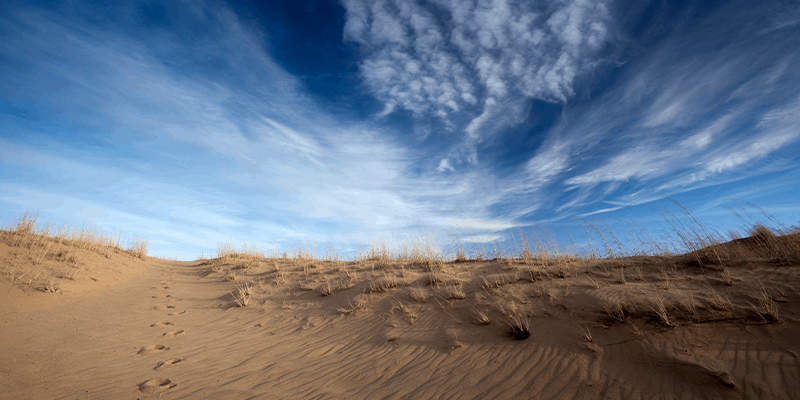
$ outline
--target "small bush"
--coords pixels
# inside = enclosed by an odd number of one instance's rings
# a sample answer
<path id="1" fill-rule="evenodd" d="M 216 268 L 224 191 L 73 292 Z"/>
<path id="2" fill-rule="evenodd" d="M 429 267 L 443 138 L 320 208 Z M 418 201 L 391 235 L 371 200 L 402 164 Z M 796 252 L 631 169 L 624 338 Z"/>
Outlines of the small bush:
<path id="1" fill-rule="evenodd" d="M 507 324 L 511 330 L 509 332 L 510 336 L 517 340 L 524 340 L 530 337 L 529 319 L 524 318 L 520 315 L 510 315 Z"/>
<path id="2" fill-rule="evenodd" d="M 253 293 L 253 288 L 250 282 L 238 284 L 235 291 L 231 293 L 235 302 L 238 307 L 243 307 L 247 306 L 250 302 L 251 297 Z"/>
<path id="3" fill-rule="evenodd" d="M 56 282 L 55 279 L 50 279 L 45 285 L 45 292 L 50 293 L 57 293 L 61 291 L 62 282 Z"/>

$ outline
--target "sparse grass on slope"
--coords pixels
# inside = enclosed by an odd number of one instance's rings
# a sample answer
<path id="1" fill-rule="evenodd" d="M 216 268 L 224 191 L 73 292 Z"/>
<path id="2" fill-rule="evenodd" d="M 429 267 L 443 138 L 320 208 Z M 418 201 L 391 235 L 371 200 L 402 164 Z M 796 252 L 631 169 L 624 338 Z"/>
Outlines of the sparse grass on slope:
<path id="1" fill-rule="evenodd" d="M 626 232 L 633 242 L 624 244 L 606 224 L 586 224 L 588 251 L 563 252 L 553 240 L 536 236 L 531 242 L 521 230 L 502 245 L 493 242 L 490 251 L 466 251 L 461 240 L 451 247 L 441 248 L 420 240 L 392 249 L 380 244 L 357 254 L 352 261 L 344 261 L 331 249 L 322 257 L 315 257 L 316 245 L 298 246 L 291 252 L 265 251 L 249 245 L 238 249 L 229 244 L 218 245 L 218 257 L 204 260 L 211 273 L 232 274 L 234 270 L 244 279 L 260 278 L 269 283 L 265 291 L 251 296 L 265 298 L 273 294 L 299 290 L 325 299 L 335 305 L 330 312 L 352 316 L 379 311 L 382 319 L 392 315 L 392 310 L 401 310 L 406 321 L 421 321 L 426 313 L 444 312 L 444 320 L 473 322 L 477 325 L 494 326 L 493 321 L 506 325 L 510 336 L 521 340 L 536 335 L 536 320 L 567 318 L 580 329 L 576 331 L 576 340 L 590 343 L 596 339 L 591 326 L 627 325 L 634 340 L 644 336 L 645 328 L 671 329 L 687 325 L 720 321 L 742 321 L 755 324 L 780 323 L 780 299 L 785 299 L 789 290 L 780 282 L 760 283 L 752 267 L 800 266 L 800 234 L 797 230 L 753 224 L 741 234 L 731 231 L 727 238 L 700 223 L 687 211 L 691 225 L 672 215 L 665 216 L 672 232 Z M 393 306 L 380 312 L 384 299 Z M 654 236 L 665 240 L 656 243 Z"/>
<path id="2" fill-rule="evenodd" d="M 8 247 L 8 251 L 2 253 L 4 258 L 1 272 L 15 282 L 49 293 L 60 293 L 69 282 L 80 278 L 88 263 L 99 256 L 107 260 L 118 255 L 147 260 L 148 239 L 139 238 L 123 239 L 122 234 L 114 235 L 101 233 L 85 225 L 81 229 L 73 228 L 65 224 L 38 223 L 36 215 L 26 211 L 0 229 L 0 241 Z"/>

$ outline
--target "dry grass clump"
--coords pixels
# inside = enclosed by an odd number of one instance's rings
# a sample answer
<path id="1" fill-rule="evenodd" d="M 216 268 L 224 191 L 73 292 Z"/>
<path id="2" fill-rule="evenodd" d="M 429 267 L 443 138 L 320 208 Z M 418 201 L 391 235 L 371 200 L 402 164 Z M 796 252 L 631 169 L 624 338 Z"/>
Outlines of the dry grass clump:
<path id="1" fill-rule="evenodd" d="M 414 301 L 420 303 L 425 303 L 429 298 L 428 293 L 423 289 L 419 287 L 411 288 L 408 292 L 409 297 Z"/>
<path id="2" fill-rule="evenodd" d="M 75 280 L 80 271 L 80 269 L 79 268 L 75 268 L 71 269 L 70 268 L 66 268 L 60 272 L 60 276 L 62 279 Z"/>
<path id="3" fill-rule="evenodd" d="M 498 309 L 506 318 L 505 322 L 509 329 L 509 335 L 516 340 L 522 340 L 527 339 L 530 335 L 530 316 L 517 303 L 512 301 L 511 303 L 505 306 L 501 304 L 494 304 Z"/>
<path id="4" fill-rule="evenodd" d="M 401 302 L 396 302 L 390 311 L 390 312 L 396 309 L 400 310 L 411 325 L 413 325 L 418 317 L 418 310 L 411 306 L 406 305 Z"/>
<path id="5" fill-rule="evenodd" d="M 582 332 L 582 336 L 585 341 L 589 342 L 593 342 L 593 337 L 589 328 L 586 324 L 582 328 L 579 324 L 578 326 Z"/>
<path id="6" fill-rule="evenodd" d="M 78 261 L 76 254 L 68 249 L 63 249 L 55 253 L 55 259 L 58 261 L 73 265 L 77 265 Z"/>
<path id="7" fill-rule="evenodd" d="M 506 322 L 510 329 L 509 333 L 511 337 L 517 340 L 524 340 L 530 337 L 530 319 L 523 316 L 515 314 L 507 317 L 508 319 Z"/>
<path id="8" fill-rule="evenodd" d="M 341 307 L 337 309 L 340 313 L 348 315 L 355 313 L 358 310 L 364 309 L 368 306 L 370 302 L 370 298 L 364 295 L 357 296 L 349 302 L 349 308 Z"/>
<path id="9" fill-rule="evenodd" d="M 641 330 L 636 324 L 632 323 L 630 325 L 630 330 L 635 339 L 641 339 L 644 337 L 644 333 Z"/>
<path id="10" fill-rule="evenodd" d="M 224 271 L 223 263 L 218 260 L 215 260 L 211 262 L 211 268 L 212 272 L 219 273 L 223 273 Z"/>
<path id="11" fill-rule="evenodd" d="M 462 284 L 462 279 L 450 272 L 430 272 L 425 275 L 424 281 L 430 285 L 438 287 L 442 285 L 458 285 Z"/>
<path id="12" fill-rule="evenodd" d="M 514 283 L 518 281 L 518 277 L 510 274 L 501 273 L 487 276 L 482 278 L 483 282 L 482 287 L 486 290 L 502 287 L 502 286 Z"/>
<path id="13" fill-rule="evenodd" d="M 318 289 L 320 294 L 323 296 L 329 296 L 333 294 L 333 291 L 330 282 L 326 280 L 326 281 L 322 283 Z"/>
<path id="14" fill-rule="evenodd" d="M 664 301 L 663 297 L 657 296 L 652 303 L 652 309 L 655 314 L 660 322 L 664 325 L 669 327 L 673 327 L 677 326 L 670 320 Z"/>
<path id="15" fill-rule="evenodd" d="M 699 308 L 696 300 L 692 291 L 689 291 L 688 294 L 683 296 L 682 300 L 679 304 L 680 306 L 688 315 L 690 319 L 697 319 L 699 315 Z"/>
<path id="16" fill-rule="evenodd" d="M 532 282 L 534 282 L 551 279 L 550 275 L 543 268 L 539 267 L 531 267 L 527 269 L 528 275 L 528 279 Z"/>
<path id="17" fill-rule="evenodd" d="M 235 272 L 232 271 L 225 275 L 224 279 L 227 281 L 233 281 L 237 279 L 238 279 L 238 277 Z"/>
<path id="18" fill-rule="evenodd" d="M 435 285 L 437 286 L 445 281 L 446 277 L 443 273 L 431 272 L 427 274 L 427 281 L 429 285 Z"/>
<path id="19" fill-rule="evenodd" d="M 659 279 L 664 283 L 664 290 L 669 290 L 671 286 L 670 281 L 670 277 L 666 270 L 662 267 L 660 271 Z"/>
<path id="20" fill-rule="evenodd" d="M 611 320 L 622 323 L 625 319 L 626 309 L 627 307 L 618 299 L 612 299 L 606 301 L 602 303 L 602 309 L 605 313 Z"/>
<path id="21" fill-rule="evenodd" d="M 231 293 L 233 297 L 234 301 L 238 307 L 245 307 L 250 303 L 251 297 L 253 294 L 253 287 L 251 282 L 246 282 L 244 283 L 239 283 L 234 291 Z"/>
<path id="22" fill-rule="evenodd" d="M 556 267 L 554 275 L 562 279 L 569 278 L 577 276 L 576 271 L 567 263 L 562 263 Z"/>
<path id="23" fill-rule="evenodd" d="M 360 282 L 357 276 L 353 273 L 349 273 L 340 279 L 340 283 L 337 290 L 346 290 L 352 288 Z"/>
<path id="24" fill-rule="evenodd" d="M 466 294 L 463 290 L 462 285 L 447 285 L 444 290 L 444 298 L 448 300 L 462 300 L 466 298 Z"/>
<path id="25" fill-rule="evenodd" d="M 622 284 L 626 284 L 626 280 L 624 272 L 624 268 L 620 267 L 618 269 L 618 274 L 617 283 Z"/>
<path id="26" fill-rule="evenodd" d="M 709 286 L 707 286 L 708 292 L 710 295 L 708 302 L 708 304 L 713 310 L 721 312 L 731 312 L 734 308 L 734 306 L 730 298 L 731 297 L 724 297 L 719 293 Z"/>
<path id="27" fill-rule="evenodd" d="M 479 325 L 488 325 L 491 321 L 489 317 L 487 312 L 477 307 L 470 307 L 470 314 L 472 322 Z"/>
<path id="28" fill-rule="evenodd" d="M 234 269 L 244 270 L 247 269 L 252 269 L 259 268 L 263 266 L 261 262 L 254 260 L 243 260 L 239 262 L 234 266 Z"/>
<path id="29" fill-rule="evenodd" d="M 56 283 L 55 279 L 50 279 L 45 285 L 45 289 L 44 287 L 45 292 L 54 294 L 60 292 L 63 281 L 57 282 Z"/>
<path id="30" fill-rule="evenodd" d="M 141 238 L 134 238 L 130 240 L 130 241 L 126 251 L 132 255 L 141 259 L 146 259 L 147 257 L 149 242 L 147 239 Z"/>
<path id="31" fill-rule="evenodd" d="M 753 308 L 754 312 L 764 321 L 762 322 L 771 323 L 780 322 L 777 305 L 762 284 L 760 290 L 756 296 L 755 300 L 755 304 Z"/>
<path id="32" fill-rule="evenodd" d="M 369 293 L 381 293 L 389 290 L 395 288 L 401 284 L 400 280 L 396 277 L 386 274 L 381 277 L 373 278 L 368 280 L 368 285 L 364 292 Z"/>

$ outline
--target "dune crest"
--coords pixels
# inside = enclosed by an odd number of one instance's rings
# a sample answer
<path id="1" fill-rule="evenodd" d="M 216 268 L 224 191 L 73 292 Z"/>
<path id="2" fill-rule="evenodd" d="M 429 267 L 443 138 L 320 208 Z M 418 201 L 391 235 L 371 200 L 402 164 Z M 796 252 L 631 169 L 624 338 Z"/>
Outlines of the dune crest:
<path id="1" fill-rule="evenodd" d="M 8 272 L 0 277 L 3 322 L 1 398 L 139 398 L 152 395 L 176 398 L 545 398 L 646 398 L 672 396 L 683 398 L 793 398 L 800 390 L 800 292 L 799 238 L 796 233 L 781 235 L 756 234 L 746 240 L 718 243 L 683 255 L 609 257 L 604 259 L 525 253 L 519 258 L 498 254 L 490 260 L 369 256 L 353 261 L 276 257 L 230 251 L 212 259 L 183 262 L 138 257 L 125 252 L 83 255 L 77 267 L 82 272 L 49 291 L 47 278 L 37 282 L 14 278 L 39 266 L 41 276 L 60 269 L 56 258 L 41 257 L 49 263 L 32 264 L 39 246 L 16 246 L 7 230 L 0 239 L 0 259 Z M 102 275 L 108 283 L 93 290 L 80 289 Z"/>

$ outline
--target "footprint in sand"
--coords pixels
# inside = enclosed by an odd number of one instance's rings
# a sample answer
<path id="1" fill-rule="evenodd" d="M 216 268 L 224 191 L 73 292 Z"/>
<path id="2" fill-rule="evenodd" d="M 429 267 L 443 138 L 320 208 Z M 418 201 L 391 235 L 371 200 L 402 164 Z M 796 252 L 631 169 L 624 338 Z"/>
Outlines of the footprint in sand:
<path id="1" fill-rule="evenodd" d="M 174 324 L 171 322 L 157 322 L 159 323 L 152 324 L 151 327 L 160 328 L 158 327 L 170 326 Z"/>
<path id="2" fill-rule="evenodd" d="M 147 394 L 151 394 L 160 393 L 173 388 L 178 385 L 173 383 L 168 379 L 153 379 L 142 383 L 138 385 L 141 392 Z"/>
<path id="3" fill-rule="evenodd" d="M 162 310 L 171 309 L 175 308 L 175 306 L 169 305 L 167 306 L 155 306 L 150 309 L 158 311 Z"/>
<path id="4" fill-rule="evenodd" d="M 183 312 L 174 312 L 167 315 L 169 316 L 175 316 L 180 315 L 186 313 L 186 311 L 181 311 Z"/>
<path id="5" fill-rule="evenodd" d="M 144 355 L 146 355 L 158 353 L 169 349 L 170 348 L 163 345 L 149 345 L 141 348 L 137 354 Z"/>
<path id="6" fill-rule="evenodd" d="M 157 370 L 160 370 L 171 367 L 181 362 L 183 360 L 179 359 L 175 358 L 176 359 L 170 359 L 165 361 L 159 362 L 159 364 L 153 369 Z"/>
<path id="7" fill-rule="evenodd" d="M 151 297 L 155 299 L 160 299 L 172 297 L 172 296 L 168 294 L 166 295 L 157 295 Z"/>
<path id="8" fill-rule="evenodd" d="M 171 331 L 163 334 L 163 337 L 167 338 L 172 337 L 177 337 L 182 335 L 186 332 L 183 330 L 178 330 L 174 331 Z"/>

